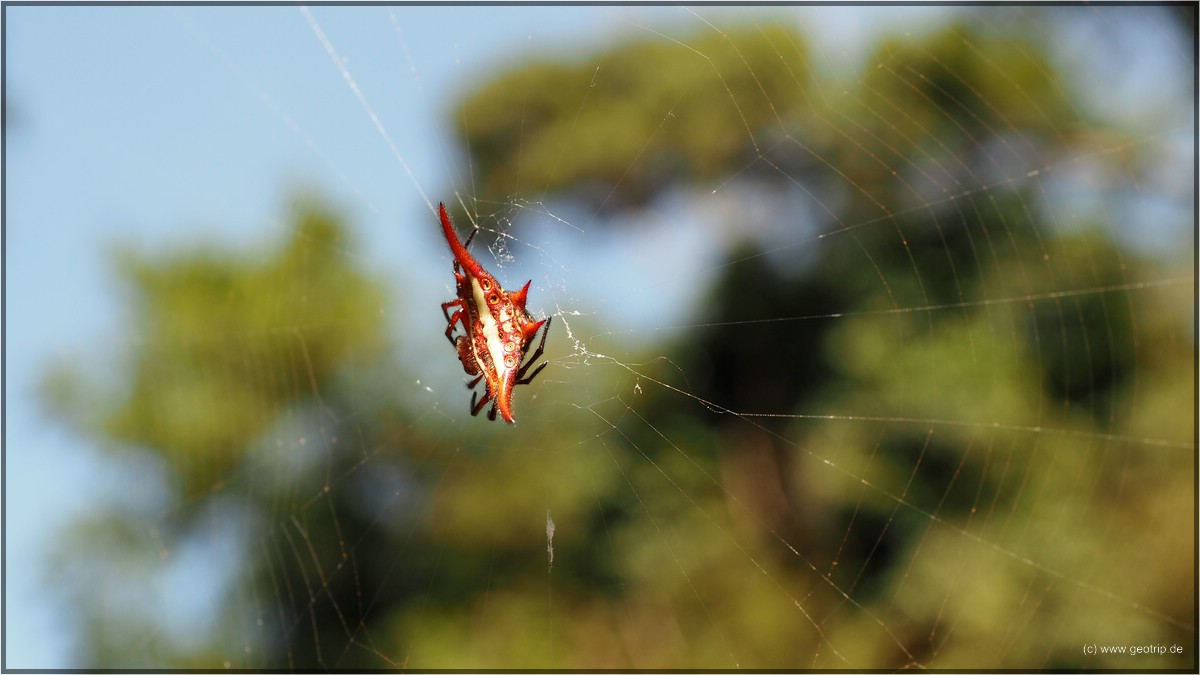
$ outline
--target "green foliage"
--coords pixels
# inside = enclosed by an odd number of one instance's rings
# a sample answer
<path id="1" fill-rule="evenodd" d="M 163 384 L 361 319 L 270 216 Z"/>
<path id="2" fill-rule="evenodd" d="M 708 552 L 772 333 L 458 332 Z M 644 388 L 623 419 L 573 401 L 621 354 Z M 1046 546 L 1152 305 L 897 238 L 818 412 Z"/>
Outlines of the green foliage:
<path id="1" fill-rule="evenodd" d="M 344 231 L 333 215 L 314 206 L 304 206 L 298 214 L 286 245 L 263 260 L 214 250 L 179 254 L 165 259 L 123 254 L 121 270 L 135 292 L 134 332 L 138 343 L 130 396 L 106 418 L 107 434 L 114 440 L 134 444 L 166 456 L 189 496 L 197 496 L 228 475 L 281 412 L 327 387 L 340 369 L 377 360 L 386 345 L 381 312 L 383 290 L 348 264 Z"/>
<path id="2" fill-rule="evenodd" d="M 808 78 L 805 41 L 797 31 L 779 24 L 703 32 L 676 42 L 659 38 L 633 40 L 579 63 L 541 62 L 526 64 L 500 76 L 466 97 L 456 114 L 480 180 L 476 198 L 482 201 L 565 190 L 600 204 L 641 203 L 675 184 L 713 179 L 753 158 L 758 144 L 765 147 L 787 131 L 806 113 Z"/>
<path id="3" fill-rule="evenodd" d="M 783 29 L 714 31 L 679 41 L 634 41 L 577 64 L 539 63 L 505 74 L 466 99 L 460 112 L 487 200 L 560 191 L 606 209 L 649 201 L 671 187 L 733 174 L 774 182 L 767 164 L 808 185 L 839 184 L 853 195 L 831 219 L 856 228 L 828 233 L 815 263 L 793 272 L 768 264 L 762 250 L 732 250 L 697 329 L 640 372 L 721 407 L 715 411 L 655 387 L 617 426 L 635 460 L 624 477 L 639 497 L 619 529 L 614 554 L 634 617 L 645 611 L 689 636 L 684 645 L 663 634 L 623 660 L 549 660 L 554 667 L 698 667 L 729 662 L 734 650 L 757 666 L 796 667 L 795 653 L 823 655 L 802 665 L 845 666 L 832 649 L 861 667 L 1017 667 L 1084 664 L 1072 650 L 1090 635 L 1143 635 L 1148 624 L 1187 643 L 1180 628 L 1128 609 L 1187 581 L 1186 564 L 1163 565 L 1112 552 L 1114 540 L 1146 538 L 1104 495 L 1117 489 L 1145 509 L 1162 495 L 1132 496 L 1127 481 L 1149 481 L 1186 496 L 1186 476 L 1161 473 L 1168 462 L 1143 464 L 1146 447 L 1116 439 L 1168 435 L 1183 442 L 1194 415 L 1150 392 L 1184 389 L 1163 370 L 1131 389 L 1138 372 L 1160 358 L 1188 362 L 1177 328 L 1134 314 L 1127 290 L 1060 297 L 1046 291 L 1105 288 L 1148 276 L 1148 265 L 1092 229 L 1069 234 L 1035 208 L 1041 196 L 1011 178 L 1049 157 L 1088 151 L 1068 145 L 1079 122 L 1055 68 L 1036 43 L 1013 31 L 962 23 L 915 40 L 896 37 L 881 42 L 852 88 L 837 90 L 809 80 L 802 38 Z M 797 613 L 779 586 L 724 588 L 722 566 L 744 564 L 748 555 L 786 589 L 820 571 L 857 605 L 840 613 L 848 598 L 817 583 Z M 1127 600 L 1104 603 L 1078 586 L 1097 559 L 1112 578 L 1100 588 L 1120 588 L 1119 577 L 1152 567 L 1172 572 Z M 1147 432 L 1136 402 L 1149 396 L 1180 413 L 1170 431 Z M 1171 557 L 1168 531 L 1187 536 L 1183 520 L 1162 520 L 1152 549 Z M 561 611 L 559 625 L 593 625 L 587 603 Z M 717 410 L 801 413 L 801 421 L 716 414 Z M 593 639 L 571 642 L 575 654 L 591 654 L 590 644 L 621 639 L 597 629 Z M 1078 531 L 1083 522 L 1112 524 L 1108 532 Z M 814 632 L 804 616 L 836 616 Z M 662 596 L 679 604 L 669 610 L 646 599 Z M 879 419 L 838 421 L 862 410 Z M 945 420 L 931 426 L 900 420 Z M 1182 501 L 1162 512 L 1186 512 Z"/>
<path id="4" fill-rule="evenodd" d="M 237 588 L 270 588 L 269 579 L 302 578 L 310 562 L 336 567 L 338 527 L 352 533 L 359 528 L 351 517 L 334 522 L 297 508 L 296 495 L 320 495 L 327 475 L 318 471 L 359 460 L 339 451 L 337 419 L 347 405 L 344 377 L 353 373 L 358 395 L 370 390 L 394 409 L 395 401 L 380 392 L 388 343 L 381 312 L 385 297 L 382 285 L 353 266 L 347 231 L 335 214 L 313 201 L 300 201 L 280 245 L 251 253 L 210 248 L 151 255 L 124 250 L 114 259 L 130 290 L 130 358 L 127 388 L 89 382 L 77 370 L 63 366 L 47 372 L 41 394 L 53 408 L 64 413 L 141 476 L 128 504 L 96 510 L 63 541 L 53 568 L 59 590 L 79 609 L 87 639 L 80 663 L 119 668 L 210 667 L 225 662 L 272 663 L 290 650 L 286 627 L 255 623 L 235 597 L 218 597 L 219 606 L 208 631 L 158 616 L 167 608 L 137 601 L 148 593 L 140 586 L 176 573 L 178 552 L 231 546 L 248 558 L 234 568 Z M 295 558 L 296 541 L 309 543 L 323 555 L 310 561 Z M 386 415 L 358 431 L 364 436 L 389 432 Z M 272 524 L 261 538 L 251 530 L 265 521 Z M 314 463 L 313 451 L 327 454 L 325 464 Z M 268 619 L 287 614 L 282 604 Z"/>
<path id="5" fill-rule="evenodd" d="M 865 151 L 897 150 L 938 153 L 945 162 L 955 163 L 954 157 L 965 157 L 982 140 L 999 140 L 1023 145 L 1025 151 L 1037 150 L 1026 139 L 1052 138 L 1077 122 L 1057 71 L 1039 46 L 1015 31 L 989 32 L 971 25 L 957 24 L 942 28 L 924 40 L 916 41 L 895 37 L 884 40 L 869 58 L 859 97 L 847 98 L 855 103 L 851 114 L 873 132 L 865 137 Z M 1011 132 L 1023 135 L 1009 140 L 1002 137 Z"/>

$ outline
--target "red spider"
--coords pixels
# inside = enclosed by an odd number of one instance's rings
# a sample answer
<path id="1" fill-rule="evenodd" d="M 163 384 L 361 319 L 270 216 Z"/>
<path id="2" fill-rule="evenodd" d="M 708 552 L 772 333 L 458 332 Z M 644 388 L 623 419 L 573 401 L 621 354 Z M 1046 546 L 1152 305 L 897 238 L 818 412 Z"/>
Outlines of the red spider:
<path id="1" fill-rule="evenodd" d="M 457 298 L 441 305 L 448 322 L 446 336 L 455 347 L 465 372 L 476 377 L 467 386 L 473 389 L 481 380 L 485 380 L 486 394 L 476 403 L 478 392 L 472 392 L 471 414 L 476 416 L 488 402 L 493 402 L 487 418 L 495 421 L 497 412 L 509 423 L 515 423 L 512 410 L 512 393 L 516 385 L 529 384 L 547 364 L 542 362 L 531 374 L 525 375 L 529 368 L 542 356 L 550 319 L 535 321 L 525 307 L 530 280 L 517 292 L 506 292 L 491 274 L 487 272 L 467 250 L 475 232 L 470 235 L 465 244 L 460 241 L 443 204 L 439 204 L 442 230 L 453 254 Z M 541 340 L 532 355 L 528 355 L 530 343 L 544 324 Z M 458 323 L 462 325 L 465 334 L 455 337 L 451 335 Z M 449 307 L 457 307 L 452 316 Z"/>

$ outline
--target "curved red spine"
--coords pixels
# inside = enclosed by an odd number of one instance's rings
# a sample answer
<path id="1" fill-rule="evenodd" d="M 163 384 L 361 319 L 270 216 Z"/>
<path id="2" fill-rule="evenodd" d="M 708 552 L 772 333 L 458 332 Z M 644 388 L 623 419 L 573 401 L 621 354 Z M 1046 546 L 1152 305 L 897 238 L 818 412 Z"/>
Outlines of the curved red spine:
<path id="1" fill-rule="evenodd" d="M 439 214 L 444 235 L 456 260 L 469 276 L 477 278 L 492 278 L 471 255 L 461 241 L 454 229 L 447 211 L 443 203 L 439 203 Z"/>

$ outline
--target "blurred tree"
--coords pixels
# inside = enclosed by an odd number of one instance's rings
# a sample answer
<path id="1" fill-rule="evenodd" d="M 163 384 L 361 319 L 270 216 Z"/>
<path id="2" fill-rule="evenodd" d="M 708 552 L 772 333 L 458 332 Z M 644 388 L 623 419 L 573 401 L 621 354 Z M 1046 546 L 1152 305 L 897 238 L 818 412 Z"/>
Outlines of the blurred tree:
<path id="1" fill-rule="evenodd" d="M 716 406 L 686 405 L 655 387 L 621 426 L 631 450 L 650 461 L 633 467 L 631 479 L 648 502 L 672 499 L 653 487 L 666 462 L 672 479 L 702 511 L 717 501 L 752 515 L 739 525 L 742 534 L 757 530 L 785 576 L 807 577 L 792 548 L 832 563 L 828 577 L 866 609 L 910 627 L 893 636 L 856 621 L 835 624 L 876 657 L 853 665 L 892 668 L 921 663 L 951 667 L 1081 665 L 1064 646 L 1091 626 L 1047 611 L 1022 617 L 1023 645 L 982 664 L 975 649 L 1012 630 L 1008 594 L 991 610 L 969 608 L 971 593 L 954 591 L 962 576 L 937 569 L 944 559 L 914 553 L 934 541 L 926 511 L 941 521 L 969 528 L 981 505 L 1008 518 L 988 518 L 983 540 L 1027 551 L 1006 536 L 1011 518 L 1038 521 L 1041 510 L 1107 508 L 1074 486 L 1140 476 L 1123 461 L 1059 465 L 982 434 L 906 425 L 810 423 L 769 415 L 870 413 L 883 417 L 1045 425 L 1104 435 L 1138 424 L 1132 406 L 1149 392 L 1129 389 L 1151 343 L 1187 364 L 1186 338 L 1162 323 L 1135 319 L 1126 293 L 1090 293 L 1067 299 L 1044 296 L 1067 289 L 1104 288 L 1148 276 L 1148 265 L 1104 235 L 1110 224 L 1078 232 L 1063 229 L 1035 183 L 1013 180 L 1058 158 L 1096 153 L 1076 132 L 1083 123 L 1054 64 L 1022 22 L 965 20 L 919 37 L 888 37 L 870 55 L 861 78 L 831 88 L 816 77 L 803 36 L 784 25 L 746 26 L 676 38 L 635 40 L 582 60 L 531 63 L 498 76 L 463 99 L 461 139 L 472 151 L 480 202 L 561 197 L 600 211 L 645 205 L 676 189 L 707 193 L 713 182 L 735 176 L 783 222 L 795 221 L 794 200 L 818 193 L 829 210 L 822 241 L 811 244 L 803 264 L 765 264 L 781 257 L 740 238 L 696 323 L 701 325 L 644 370 Z M 1070 605 L 1077 589 L 1017 564 L 981 566 L 969 585 L 1025 592 L 1018 577 L 1041 577 L 1045 603 Z M 812 445 L 888 494 L 906 496 L 910 509 L 850 481 L 823 488 L 810 482 L 823 472 L 796 449 Z M 1109 551 L 1108 537 L 1081 538 L 1055 555 L 1028 553 L 1053 569 L 1072 569 Z M 760 626 L 763 663 L 798 665 L 785 656 L 798 639 L 787 627 L 800 618 Z M 730 602 L 720 612 L 736 617 L 757 595 L 725 591 L 717 574 L 679 591 Z M 978 627 L 960 646 L 945 642 L 940 611 L 953 599 Z M 912 574 L 928 581 L 929 615 L 915 602 L 908 617 L 890 601 L 914 586 Z M 1173 584 L 1188 586 L 1184 565 L 1131 602 L 1148 602 Z M 1134 631 L 1141 619 L 1126 606 L 1107 606 L 1104 619 Z M 1020 485 L 1041 480 L 1064 504 L 1031 501 Z M 820 615 L 846 602 L 835 592 L 811 598 L 805 610 Z M 1178 638 L 1193 606 L 1185 606 L 1159 627 Z M 656 659 L 652 647 L 634 662 L 708 665 L 722 661 Z M 997 452 L 1021 467 L 1015 475 L 994 469 Z M 1185 520 L 1168 520 L 1161 531 L 1186 536 Z M 1182 439 L 1193 414 L 1185 413 L 1170 435 Z M 1139 567 L 1115 556 L 1112 568 L 1134 575 Z M 1057 437 L 1032 441 L 1087 452 Z M 1180 384 L 1166 378 L 1150 386 L 1172 391 Z M 720 644 L 715 636 L 694 637 L 693 643 Z M 1005 299 L 1031 295 L 1044 298 L 1015 304 Z M 1121 515 L 1106 510 L 1100 519 L 1119 523 Z M 747 419 L 723 411 L 765 413 Z M 1132 448 L 1097 449 L 1103 457 Z M 814 640 L 799 652 L 821 651 Z"/>
<path id="2" fill-rule="evenodd" d="M 129 503 L 95 511 L 66 538 L 55 567 L 60 589 L 77 608 L 87 641 L 79 663 L 110 668 L 218 667 L 221 663 L 259 667 L 305 667 L 353 663 L 362 655 L 345 649 L 364 624 L 363 584 L 381 601 L 406 591 L 396 571 L 430 564 L 417 554 L 395 561 L 347 557 L 356 550 L 395 549 L 397 532 L 373 527 L 379 512 L 365 512 L 357 501 L 386 488 L 400 504 L 416 500 L 412 490 L 396 491 L 419 471 L 393 449 L 414 441 L 396 417 L 401 403 L 389 392 L 383 285 L 352 265 L 348 233 L 334 213 L 312 200 L 298 202 L 286 240 L 277 249 L 252 256 L 210 248 L 166 255 L 120 252 L 116 262 L 131 291 L 129 388 L 122 396 L 85 383 L 77 372 L 61 369 L 46 374 L 45 398 L 119 457 L 136 460 L 145 482 L 129 492 Z M 210 599 L 216 615 L 210 624 L 179 625 L 181 608 L 150 591 L 187 565 L 223 566 L 191 558 L 201 548 L 242 551 L 249 559 L 230 563 L 208 580 L 223 589 Z M 384 479 L 351 474 L 350 468 L 378 452 Z M 348 430 L 341 421 L 354 413 L 365 420 Z M 365 483 L 362 490 L 329 488 L 347 481 Z M 410 522 L 419 509 L 396 519 Z M 355 565 L 354 574 L 339 571 L 347 564 Z"/>
<path id="3" fill-rule="evenodd" d="M 591 391 L 640 391 L 638 404 L 586 398 L 569 413 L 522 418 L 522 436 L 486 437 L 486 453 L 446 448 L 446 435 L 422 429 L 391 389 L 380 285 L 352 266 L 345 229 L 321 207 L 302 208 L 286 244 L 258 263 L 216 250 L 162 259 L 127 255 L 120 262 L 136 298 L 130 386 L 87 430 L 107 443 L 157 458 L 173 489 L 152 514 L 100 513 L 79 527 L 57 567 L 86 627 L 89 667 L 480 667 L 1043 668 L 1088 666 L 1074 651 L 1090 630 L 1185 640 L 1194 605 L 1178 599 L 1195 572 L 1172 535 L 1188 536 L 1190 480 L 1164 457 L 1133 454 L 1129 437 L 1186 438 L 1188 337 L 1167 319 L 1135 314 L 1122 293 L 1053 294 L 1145 279 L 1144 262 L 1096 232 L 1059 229 L 1033 185 L 1015 179 L 1076 149 L 1068 91 L 1038 44 L 1007 25 L 963 22 L 922 36 L 881 42 L 860 77 L 830 86 L 811 68 L 805 38 L 792 28 L 771 24 L 628 42 L 572 63 L 544 58 L 499 75 L 467 95 L 455 115 L 477 172 L 480 202 L 561 196 L 600 211 L 634 208 L 735 175 L 784 224 L 802 226 L 790 200 L 822 194 L 821 234 L 800 265 L 756 242 L 742 222 L 728 222 L 732 247 L 690 334 L 671 345 L 648 345 L 644 373 L 710 403 L 704 406 L 660 387 L 601 383 L 601 367 L 588 372 Z M 134 580 L 113 595 L 89 589 L 89 567 L 119 579 L 156 566 L 205 537 L 233 539 L 250 559 L 235 568 L 207 640 L 175 635 L 136 603 Z M 67 371 L 47 376 L 47 393 L 64 407 L 96 405 Z M 544 555 L 546 503 L 559 525 L 552 567 Z M 1097 593 L 1139 573 L 1148 580 L 1115 601 Z M 572 392 L 544 405 L 573 405 Z M 1147 544 L 1113 551 L 1123 539 Z"/>
<path id="4" fill-rule="evenodd" d="M 350 266 L 341 252 L 347 234 L 333 215 L 315 206 L 304 207 L 297 215 L 296 228 L 288 245 L 267 261 L 245 260 L 217 251 L 190 252 L 173 258 L 122 256 L 121 270 L 136 290 L 138 342 L 131 395 L 106 419 L 106 435 L 114 440 L 164 453 L 189 499 L 206 493 L 241 463 L 281 413 L 330 388 L 337 374 L 349 367 L 377 364 L 387 345 L 381 312 L 384 296 L 381 286 Z M 247 369 L 256 369 L 267 376 L 255 377 Z"/>
<path id="5" fill-rule="evenodd" d="M 477 201 L 504 200 L 518 194 L 536 197 L 542 193 L 566 191 L 595 208 L 641 204 L 673 186 L 718 179 L 734 167 L 743 168 L 796 122 L 806 109 L 808 72 L 804 38 L 788 26 L 766 25 L 703 33 L 680 42 L 659 38 L 631 41 L 592 58 L 566 63 L 557 60 L 534 62 L 500 75 L 465 97 L 456 115 L 480 180 Z"/>

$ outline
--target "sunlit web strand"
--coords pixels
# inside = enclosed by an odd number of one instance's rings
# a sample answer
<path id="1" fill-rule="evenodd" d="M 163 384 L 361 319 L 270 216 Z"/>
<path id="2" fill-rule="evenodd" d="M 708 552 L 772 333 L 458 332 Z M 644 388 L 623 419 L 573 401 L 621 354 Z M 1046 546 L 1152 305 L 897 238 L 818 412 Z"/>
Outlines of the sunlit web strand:
<path id="1" fill-rule="evenodd" d="M 642 378 L 697 401 L 713 412 L 746 418 L 812 419 L 817 420 L 878 422 L 957 427 L 980 430 L 990 429 L 1017 432 L 1040 433 L 1157 447 L 1195 450 L 1194 443 L 1155 438 L 1141 437 L 1038 425 L 1022 425 L 998 422 L 978 422 L 965 420 L 858 415 L 841 415 L 734 411 L 721 405 L 652 377 L 609 355 L 585 350 L 584 355 L 606 360 Z"/>
<path id="2" fill-rule="evenodd" d="M 638 493 L 627 473 L 620 463 L 606 444 L 602 440 L 601 444 L 609 451 L 609 456 L 612 460 L 615 467 L 630 490 L 633 494 L 646 517 L 656 531 L 666 547 L 673 561 L 681 574 L 686 581 L 693 594 L 703 610 L 710 626 L 717 627 L 707 603 L 703 599 L 691 576 L 687 572 L 679 558 L 674 546 L 671 545 L 670 541 L 657 521 L 651 513 L 640 493 Z M 631 440 L 614 424 L 597 413 L 593 410 L 590 411 L 606 423 L 627 441 Z M 720 634 L 726 645 L 730 657 L 734 664 L 735 668 L 740 669 L 739 661 L 728 644 L 728 640 L 724 634 Z M 655 464 L 655 468 L 662 472 L 662 469 Z M 678 486 L 668 477 L 669 481 L 678 488 Z M 690 495 L 687 499 L 691 500 Z M 808 621 L 812 622 L 811 617 Z M 646 457 L 645 453 L 641 454 Z M 813 623 L 814 627 L 817 625 Z"/>
<path id="3" fill-rule="evenodd" d="M 380 212 L 375 204 L 363 194 L 359 187 L 325 154 L 313 138 L 288 114 L 281 109 L 275 100 L 223 50 L 215 44 L 201 28 L 187 15 L 177 10 L 176 15 L 178 19 L 254 96 L 275 115 L 279 118 L 286 127 L 315 155 L 330 168 L 347 187 L 375 213 Z"/>
<path id="4" fill-rule="evenodd" d="M 961 420 L 930 418 L 913 418 L 878 416 L 789 414 L 779 413 L 736 413 L 726 411 L 740 417 L 814 419 L 833 421 L 854 421 L 946 426 L 975 429 L 994 429 L 1004 431 L 1038 433 L 1149 446 L 1190 450 L 1195 450 L 1195 445 L 1189 442 L 1097 432 L 1033 425 L 1018 425 L 995 422 L 973 422 Z"/>
<path id="5" fill-rule="evenodd" d="M 833 654 L 844 662 L 849 663 L 845 656 L 840 653 L 799 599 L 795 598 L 778 580 L 771 576 L 767 569 L 703 508 L 656 462 L 636 445 L 615 423 L 602 416 L 595 409 L 589 408 L 592 413 L 609 425 L 612 430 L 619 434 L 636 447 L 643 458 L 652 466 L 702 514 L 741 553 L 785 594 L 813 627 L 820 639 L 828 645 Z M 748 514 L 763 526 L 814 572 L 829 586 L 843 598 L 872 618 L 896 643 L 915 664 L 915 660 L 903 644 L 880 619 L 872 614 L 824 575 L 794 547 L 765 523 L 737 497 L 731 493 L 705 470 L 691 457 L 635 410 L 626 404 L 628 411 L 640 420 L 711 482 L 726 496 L 735 502 Z M 645 505 L 635 491 L 634 494 L 645 511 Z M 624 472 L 618 464 L 618 468 L 624 477 Z"/>
<path id="6" fill-rule="evenodd" d="M 419 90 L 421 90 L 421 81 L 419 71 L 412 57 L 403 34 L 403 29 L 396 16 L 393 7 L 388 7 L 388 15 L 394 29 L 399 39 L 400 45 L 408 64 L 410 73 L 416 82 Z"/>
<path id="7" fill-rule="evenodd" d="M 1015 176 L 1010 176 L 947 195 L 943 198 L 910 207 L 892 211 L 880 205 L 885 210 L 884 214 L 863 220 L 851 225 L 845 225 L 805 186 L 768 159 L 767 154 L 777 146 L 787 142 L 796 142 L 792 134 L 785 131 L 784 135 L 764 151 L 760 152 L 724 182 L 711 190 L 714 195 L 756 162 L 761 161 L 774 169 L 795 186 L 810 196 L 838 224 L 835 228 L 800 241 L 782 245 L 757 253 L 728 261 L 709 267 L 711 271 L 764 256 L 768 254 L 804 245 L 858 229 L 886 222 L 893 218 L 907 215 L 964 199 L 969 199 L 1003 187 L 1011 187 L 1025 179 L 1033 179 L 1052 172 L 1059 166 L 1077 163 L 1091 158 L 1108 156 L 1130 150 L 1136 146 L 1163 139 L 1167 134 L 1154 135 L 1088 151 L 1056 163 L 1028 170 Z M 826 160 L 814 154 L 827 167 L 846 177 Z M 974 177 L 974 172 L 964 165 L 968 173 Z"/>
<path id="8" fill-rule="evenodd" d="M 696 54 L 705 60 L 717 76 L 733 104 L 754 147 L 756 153 L 760 152 L 758 145 L 748 121 L 740 105 L 719 69 L 713 63 L 711 58 L 693 47 L 670 36 L 646 26 L 630 23 L 635 27 L 674 43 Z M 692 14 L 711 27 L 713 25 L 689 9 Z"/>
<path id="9" fill-rule="evenodd" d="M 1132 282 L 1081 289 L 1076 289 L 1018 296 L 934 304 L 918 306 L 828 313 L 798 316 L 686 324 L 603 332 L 608 335 L 622 333 L 666 331 L 727 326 L 858 317 L 926 312 L 952 309 L 1025 303 L 1126 291 L 1142 290 L 1194 283 L 1193 278 L 1176 278 L 1150 281 Z"/>
<path id="10" fill-rule="evenodd" d="M 760 430 L 805 453 L 835 470 L 893 500 L 930 520 L 1018 562 L 1112 601 L 1118 602 L 1193 633 L 1195 627 L 1176 618 L 1088 582 L 1070 577 L 1064 573 L 987 540 L 871 482 L 854 474 L 836 463 L 799 446 L 794 441 L 754 421 L 753 417 L 771 417 L 865 421 L 879 421 L 899 423 L 945 424 L 955 426 L 1061 434 L 1118 441 L 1190 448 L 1192 444 L 1177 444 L 1166 440 L 1143 439 L 1091 432 L 1031 426 L 1027 427 L 1014 425 L 975 423 L 948 420 L 944 421 L 862 416 L 838 416 L 738 413 L 644 374 L 615 359 L 598 354 L 590 354 L 607 359 L 637 376 L 694 399 L 717 412 L 733 415 Z M 799 552 L 767 525 L 763 524 L 777 539 L 799 556 Z"/>
<path id="11" fill-rule="evenodd" d="M 385 141 L 395 157 L 400 163 L 419 194 L 426 203 L 431 212 L 435 210 L 431 201 L 425 193 L 411 168 L 398 149 L 376 113 L 368 102 L 331 42 L 309 10 L 307 6 L 300 6 L 299 10 L 304 15 L 317 38 L 321 42 L 329 56 Z"/>

